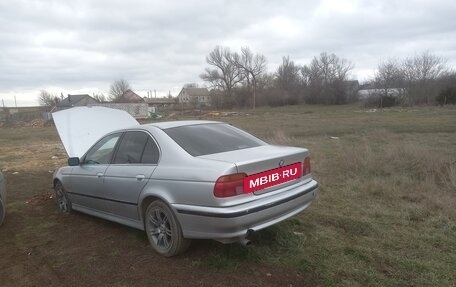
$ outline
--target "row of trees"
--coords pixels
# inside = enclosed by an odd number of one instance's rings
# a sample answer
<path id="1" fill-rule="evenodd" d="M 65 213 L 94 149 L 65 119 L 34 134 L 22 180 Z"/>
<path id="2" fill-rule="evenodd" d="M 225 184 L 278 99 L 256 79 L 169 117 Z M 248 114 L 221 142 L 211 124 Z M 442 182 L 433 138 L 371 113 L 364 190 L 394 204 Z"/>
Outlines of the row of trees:
<path id="1" fill-rule="evenodd" d="M 206 56 L 207 68 L 199 77 L 222 95 L 216 98 L 216 105 L 233 106 L 280 105 L 301 103 L 318 104 L 343 104 L 358 101 L 358 81 L 350 81 L 350 74 L 354 67 L 353 63 L 334 54 L 322 53 L 311 60 L 309 64 L 299 65 L 288 57 L 283 57 L 282 62 L 275 72 L 268 74 L 266 57 L 261 54 L 254 53 L 247 47 L 241 48 L 240 52 L 232 52 L 229 48 L 218 46 Z M 395 59 L 389 59 L 379 63 L 374 77 L 363 86 L 374 90 L 381 107 L 384 100 L 389 99 L 392 103 L 407 105 L 442 103 L 452 102 L 452 96 L 455 92 L 456 82 L 456 74 L 446 65 L 446 60 L 427 51 L 401 60 Z"/>
<path id="2" fill-rule="evenodd" d="M 425 104 L 432 104 L 437 100 L 440 93 L 449 88 L 456 85 L 456 77 L 454 72 L 448 67 L 445 59 L 427 51 L 423 53 L 401 59 L 390 58 L 378 64 L 377 70 L 373 80 L 369 84 L 380 90 L 379 96 L 381 100 L 385 98 L 391 97 L 391 90 L 395 89 L 398 94 L 398 100 L 400 104 L 410 105 Z"/>
<path id="3" fill-rule="evenodd" d="M 200 76 L 214 91 L 214 106 L 219 107 L 226 107 L 237 106 L 254 108 L 258 105 L 269 105 L 273 106 L 303 103 L 314 104 L 341 104 L 350 103 L 358 100 L 358 81 L 350 81 L 350 74 L 354 67 L 353 63 L 334 54 L 322 53 L 311 60 L 309 64 L 299 65 L 288 57 L 283 57 L 281 65 L 274 72 L 269 73 L 267 67 L 267 59 L 264 55 L 252 52 L 249 47 L 242 47 L 239 52 L 232 51 L 227 47 L 217 46 L 205 57 L 208 66 Z M 456 101 L 456 73 L 449 68 L 445 60 L 429 52 L 400 59 L 388 59 L 379 63 L 375 75 L 372 80 L 368 81 L 364 86 L 375 91 L 374 104 L 383 107 L 388 100 L 389 105 L 396 104 L 410 105 L 439 103 L 444 104 Z M 102 94 L 93 96 L 100 102 L 115 101 L 132 87 L 125 79 L 120 79 L 113 82 L 110 86 L 109 94 L 107 98 Z M 39 99 L 40 105 L 53 106 L 63 99 L 46 91 L 40 91 Z"/>
<path id="4" fill-rule="evenodd" d="M 312 103 L 343 104 L 357 99 L 347 88 L 347 82 L 350 72 L 353 68 L 353 64 L 345 59 L 341 59 L 334 54 L 321 53 L 318 57 L 314 57 L 310 64 L 301 66 L 297 65 L 288 57 L 283 57 L 282 63 L 274 73 L 267 73 L 267 60 L 264 55 L 252 52 L 248 47 L 241 48 L 240 53 L 231 51 L 228 47 L 216 46 L 205 59 L 209 67 L 199 76 L 213 88 L 222 92 L 223 96 L 220 101 L 224 106 L 236 105 L 243 106 L 247 105 L 255 107 L 258 103 L 272 105 L 295 104 L 302 102 Z"/>

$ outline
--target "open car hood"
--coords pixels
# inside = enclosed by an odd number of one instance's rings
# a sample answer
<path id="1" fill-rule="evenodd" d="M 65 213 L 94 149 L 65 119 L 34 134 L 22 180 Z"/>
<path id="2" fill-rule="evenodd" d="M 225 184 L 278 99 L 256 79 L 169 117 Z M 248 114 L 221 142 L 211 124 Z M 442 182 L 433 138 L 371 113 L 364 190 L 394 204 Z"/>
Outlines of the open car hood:
<path id="1" fill-rule="evenodd" d="M 52 114 L 59 136 L 69 157 L 77 157 L 81 158 L 94 143 L 106 134 L 116 130 L 134 126 L 139 124 L 131 115 L 124 111 L 102 107 L 76 107 L 56 112 Z"/>

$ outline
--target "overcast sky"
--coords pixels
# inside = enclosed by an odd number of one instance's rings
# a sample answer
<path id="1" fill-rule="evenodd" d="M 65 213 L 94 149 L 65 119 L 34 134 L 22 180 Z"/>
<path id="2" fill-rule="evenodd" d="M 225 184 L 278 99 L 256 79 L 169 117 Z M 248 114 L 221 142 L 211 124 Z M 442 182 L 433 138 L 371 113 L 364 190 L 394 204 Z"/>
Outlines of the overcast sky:
<path id="1" fill-rule="evenodd" d="M 36 105 L 39 90 L 45 89 L 57 94 L 94 93 L 108 94 L 109 86 L 115 79 L 123 78 L 129 81 L 135 91 L 142 96 L 146 96 L 148 90 L 157 90 L 158 97 L 169 92 L 176 95 L 184 83 L 201 82 L 199 76 L 206 66 L 205 57 L 217 45 L 229 46 L 234 51 L 246 46 L 267 57 L 269 72 L 274 72 L 284 56 L 288 56 L 298 64 L 306 64 L 315 56 L 324 51 L 352 61 L 356 65 L 351 77 L 362 81 L 372 76 L 379 61 L 392 57 L 401 58 L 428 50 L 447 59 L 450 66 L 456 67 L 456 0 L 412 1 L 407 0 L 343 1 L 224 1 L 218 0 L 196 1 L 180 1 L 60 0 L 50 1 L 0 0 L 0 97 L 7 106 L 14 106 L 14 95 L 18 106 Z"/>

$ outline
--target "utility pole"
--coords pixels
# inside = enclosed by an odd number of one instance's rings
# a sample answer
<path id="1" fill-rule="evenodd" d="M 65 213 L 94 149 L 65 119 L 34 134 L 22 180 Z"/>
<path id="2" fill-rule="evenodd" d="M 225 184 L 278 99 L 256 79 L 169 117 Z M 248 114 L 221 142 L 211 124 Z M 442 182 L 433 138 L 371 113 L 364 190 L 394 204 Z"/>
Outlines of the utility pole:
<path id="1" fill-rule="evenodd" d="M 255 111 L 256 105 L 256 79 L 257 78 L 253 77 L 253 111 Z"/>
<path id="2" fill-rule="evenodd" d="M 17 105 L 16 96 L 14 96 L 15 106 L 17 109 Z"/>

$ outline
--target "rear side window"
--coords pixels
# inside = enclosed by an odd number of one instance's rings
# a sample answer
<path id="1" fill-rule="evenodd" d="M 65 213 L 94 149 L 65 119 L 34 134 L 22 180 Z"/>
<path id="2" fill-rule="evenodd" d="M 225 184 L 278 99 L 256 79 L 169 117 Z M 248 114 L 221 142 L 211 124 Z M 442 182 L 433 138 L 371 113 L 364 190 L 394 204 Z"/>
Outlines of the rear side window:
<path id="1" fill-rule="evenodd" d="M 113 163 L 115 164 L 140 163 L 142 154 L 146 143 L 149 136 L 143 132 L 127 132 L 124 136 L 121 141 Z"/>
<path id="2" fill-rule="evenodd" d="M 144 151 L 142 156 L 141 163 L 150 164 L 157 164 L 159 159 L 159 155 L 160 155 L 158 147 L 152 138 L 149 137 L 146 144 Z"/>
<path id="3" fill-rule="evenodd" d="M 255 147 L 266 144 L 265 143 L 251 135 L 238 129 L 226 124 L 201 124 L 197 125 L 193 125 L 170 128 L 164 130 L 173 140 L 192 156 L 198 156 L 224 152 Z"/>

